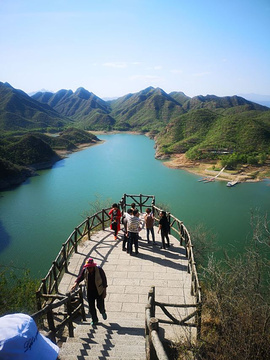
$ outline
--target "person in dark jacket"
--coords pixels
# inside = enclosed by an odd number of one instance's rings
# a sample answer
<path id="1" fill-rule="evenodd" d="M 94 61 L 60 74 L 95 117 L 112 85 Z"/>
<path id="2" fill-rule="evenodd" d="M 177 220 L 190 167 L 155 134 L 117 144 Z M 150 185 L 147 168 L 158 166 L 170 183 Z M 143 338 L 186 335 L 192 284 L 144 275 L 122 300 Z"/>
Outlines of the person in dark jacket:
<path id="1" fill-rule="evenodd" d="M 167 247 L 170 247 L 169 236 L 169 231 L 170 227 L 166 214 L 165 210 L 160 212 L 160 217 L 158 233 L 161 231 L 161 236 L 162 244 L 161 248 L 165 249 L 165 237 L 167 241 Z"/>
<path id="2" fill-rule="evenodd" d="M 71 289 L 74 290 L 80 282 L 85 281 L 87 292 L 87 297 L 89 304 L 89 311 L 92 317 L 91 325 L 96 325 L 98 322 L 97 312 L 96 309 L 95 302 L 97 303 L 97 307 L 103 318 L 105 320 L 107 319 L 107 315 L 105 309 L 105 304 L 104 300 L 106 296 L 107 281 L 105 273 L 102 268 L 97 265 L 92 258 L 88 258 L 85 263 L 81 272 L 80 273 Z"/>
<path id="3" fill-rule="evenodd" d="M 120 224 L 121 216 L 121 212 L 117 204 L 115 202 L 112 206 L 112 207 L 108 214 L 111 216 L 111 222 L 110 227 L 113 231 L 114 229 L 114 239 L 117 240 L 117 236 L 119 231 L 120 231 Z"/>

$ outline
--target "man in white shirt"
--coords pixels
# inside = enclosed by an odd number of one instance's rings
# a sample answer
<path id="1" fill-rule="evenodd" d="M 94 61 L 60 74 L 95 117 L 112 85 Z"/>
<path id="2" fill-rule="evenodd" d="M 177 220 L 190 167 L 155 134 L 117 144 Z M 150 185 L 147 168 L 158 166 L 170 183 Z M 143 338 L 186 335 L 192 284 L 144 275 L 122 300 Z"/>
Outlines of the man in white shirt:
<path id="1" fill-rule="evenodd" d="M 138 254 L 138 245 L 139 231 L 141 230 L 140 226 L 140 222 L 139 213 L 137 209 L 133 210 L 133 216 L 131 216 L 128 220 L 127 226 L 128 234 L 128 239 L 127 254 L 128 252 L 131 256 L 132 254 L 132 245 L 134 244 L 135 249 L 135 253 Z"/>

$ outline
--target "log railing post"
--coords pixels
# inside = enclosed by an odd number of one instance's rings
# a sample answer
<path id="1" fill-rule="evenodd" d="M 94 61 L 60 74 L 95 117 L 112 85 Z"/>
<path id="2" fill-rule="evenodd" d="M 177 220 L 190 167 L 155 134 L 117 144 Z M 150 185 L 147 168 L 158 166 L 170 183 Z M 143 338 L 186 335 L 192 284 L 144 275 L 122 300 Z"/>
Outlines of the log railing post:
<path id="1" fill-rule="evenodd" d="M 102 229 L 104 232 L 105 228 L 105 211 L 106 210 L 102 209 Z"/>
<path id="2" fill-rule="evenodd" d="M 71 299 L 71 295 L 72 294 L 68 293 L 66 294 L 68 298 L 67 305 L 67 312 L 69 319 L 68 323 L 69 337 L 74 337 L 73 325 L 72 320 L 72 308 Z"/>
<path id="3" fill-rule="evenodd" d="M 151 337 L 148 325 L 147 315 L 146 315 L 145 320 L 145 344 L 146 360 L 151 360 L 150 355 L 150 350 L 151 344 L 150 346 L 151 338 Z M 147 314 L 148 309 L 150 313 L 150 304 L 147 304 L 146 307 L 146 314 Z"/>
<path id="4" fill-rule="evenodd" d="M 47 314 L 47 316 L 48 326 L 51 332 L 51 340 L 55 342 L 55 331 L 56 331 L 54 323 L 53 311 L 50 309 Z"/>
<path id="5" fill-rule="evenodd" d="M 87 235 L 89 241 L 90 239 L 90 219 L 91 218 L 87 217 Z"/>
<path id="6" fill-rule="evenodd" d="M 56 261 L 53 261 L 53 266 L 52 268 L 54 281 L 55 289 L 56 292 L 58 292 L 58 283 L 56 271 Z"/>
<path id="7" fill-rule="evenodd" d="M 81 306 L 81 310 L 83 321 L 86 321 L 86 316 L 84 306 L 83 296 L 82 287 L 83 286 L 79 285 L 79 299 Z"/>
<path id="8" fill-rule="evenodd" d="M 68 272 L 67 256 L 66 251 L 66 243 L 63 243 L 62 246 L 62 251 L 64 262 L 64 266 L 65 272 Z"/>
<path id="9" fill-rule="evenodd" d="M 38 311 L 41 310 L 42 306 L 41 301 L 40 291 L 36 291 L 36 302 Z"/>
<path id="10" fill-rule="evenodd" d="M 43 294 L 47 294 L 47 292 L 46 279 L 44 278 L 40 281 L 42 281 L 42 288 Z"/>
<path id="11" fill-rule="evenodd" d="M 75 238 L 74 241 L 74 252 L 77 253 L 78 238 L 78 230 L 79 229 L 75 228 L 75 232 L 74 237 Z"/>
<path id="12" fill-rule="evenodd" d="M 149 297 L 151 297 L 151 301 L 150 303 L 151 307 L 150 311 L 151 309 L 151 317 L 155 317 L 155 286 L 152 286 L 149 292 Z"/>
<path id="13" fill-rule="evenodd" d="M 197 313 L 196 317 L 197 327 L 197 340 L 200 340 L 201 334 L 201 319 L 202 309 L 202 305 L 201 300 L 197 305 Z"/>
<path id="14" fill-rule="evenodd" d="M 157 354 L 156 356 L 156 351 L 153 344 L 152 337 L 152 331 L 156 331 L 158 335 L 159 331 L 159 328 L 158 319 L 154 318 L 156 317 L 151 317 L 149 325 L 150 329 L 150 359 L 158 359 Z"/>

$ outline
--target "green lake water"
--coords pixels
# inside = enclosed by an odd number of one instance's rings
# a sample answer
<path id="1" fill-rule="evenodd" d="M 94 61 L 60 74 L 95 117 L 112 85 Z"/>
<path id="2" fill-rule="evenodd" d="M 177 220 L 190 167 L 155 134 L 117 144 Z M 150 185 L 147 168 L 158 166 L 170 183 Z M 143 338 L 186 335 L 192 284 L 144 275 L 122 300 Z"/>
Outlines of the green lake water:
<path id="1" fill-rule="evenodd" d="M 42 277 L 46 274 L 62 245 L 76 226 L 84 220 L 85 214 L 98 194 L 104 201 L 109 198 L 117 203 L 124 193 L 155 195 L 157 204 L 161 203 L 169 205 L 171 213 L 184 222 L 188 229 L 201 224 L 215 234 L 220 247 L 226 249 L 240 251 L 251 233 L 250 220 L 251 211 L 270 212 L 270 182 L 244 183 L 231 188 L 226 188 L 226 182 L 220 181 L 205 184 L 197 181 L 200 177 L 182 170 L 167 168 L 162 162 L 155 159 L 154 141 L 142 135 L 118 134 L 98 136 L 104 143 L 72 154 L 67 158 L 56 163 L 52 169 L 39 171 L 39 176 L 33 177 L 16 189 L 0 192 L 0 264 L 8 264 L 17 267 L 30 269 L 32 277 Z"/>

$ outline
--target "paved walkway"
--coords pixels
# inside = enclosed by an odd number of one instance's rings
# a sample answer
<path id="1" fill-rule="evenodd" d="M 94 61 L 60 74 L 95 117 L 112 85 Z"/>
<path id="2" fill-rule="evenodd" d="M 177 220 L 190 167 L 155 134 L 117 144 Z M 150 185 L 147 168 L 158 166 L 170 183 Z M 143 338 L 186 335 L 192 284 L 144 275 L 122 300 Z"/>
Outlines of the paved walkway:
<path id="1" fill-rule="evenodd" d="M 108 282 L 107 296 L 105 303 L 108 318 L 105 322 L 99 313 L 99 324 L 93 328 L 90 324 L 91 320 L 89 314 L 86 322 L 77 322 L 74 338 L 70 338 L 62 345 L 59 355 L 61 360 L 111 359 L 124 360 L 145 359 L 145 339 L 144 335 L 145 313 L 145 307 L 147 303 L 147 296 L 151 286 L 154 285 L 156 289 L 156 301 L 179 304 L 194 304 L 194 299 L 190 294 L 191 275 L 187 273 L 187 261 L 184 248 L 179 246 L 179 241 L 170 235 L 171 247 L 166 250 L 160 250 L 160 235 L 155 227 L 157 245 L 147 244 L 145 230 L 139 232 L 142 238 L 139 242 L 139 254 L 131 256 L 122 250 L 122 239 L 116 241 L 110 228 L 91 235 L 91 241 L 85 240 L 78 249 L 78 253 L 72 256 L 69 267 L 69 273 L 64 275 L 60 285 L 59 292 L 64 294 L 69 291 L 77 276 L 86 258 L 91 257 L 104 269 Z M 184 338 L 190 341 L 195 339 L 196 333 L 195 328 L 184 328 L 176 325 L 160 324 L 161 333 L 164 338 L 176 341 Z M 195 309 L 177 309 L 170 308 L 171 312 L 180 320 Z M 167 319 L 161 310 L 157 307 L 156 318 Z M 85 300 L 86 312 L 88 313 L 88 304 Z M 122 231 L 118 234 L 122 237 Z"/>

